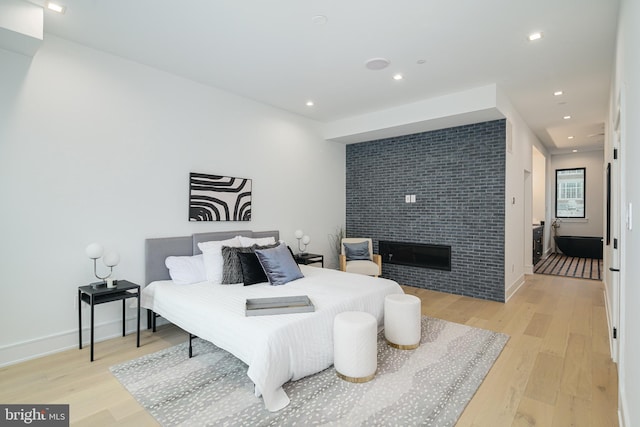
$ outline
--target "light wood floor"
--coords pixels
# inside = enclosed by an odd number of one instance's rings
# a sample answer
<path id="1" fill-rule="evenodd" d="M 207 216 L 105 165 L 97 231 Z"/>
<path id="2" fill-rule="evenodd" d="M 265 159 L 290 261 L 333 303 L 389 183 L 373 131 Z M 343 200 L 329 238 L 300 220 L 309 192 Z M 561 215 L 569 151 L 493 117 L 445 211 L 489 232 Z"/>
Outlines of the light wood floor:
<path id="1" fill-rule="evenodd" d="M 404 291 L 419 296 L 422 300 L 423 313 L 430 316 L 510 334 L 507 345 L 459 420 L 458 426 L 592 426 L 596 427 L 617 426 L 617 372 L 609 353 L 602 282 L 552 276 L 528 275 L 526 283 L 507 304 L 503 304 L 408 287 Z M 157 424 L 107 370 L 109 366 L 185 341 L 186 334 L 174 326 L 169 325 L 160 328 L 156 335 L 145 330 L 142 334 L 142 348 L 135 348 L 135 334 L 96 344 L 96 361 L 89 363 L 89 349 L 67 351 L 39 359 L 0 369 L 0 403 L 70 403 L 71 424 L 77 426 L 153 426 Z"/>

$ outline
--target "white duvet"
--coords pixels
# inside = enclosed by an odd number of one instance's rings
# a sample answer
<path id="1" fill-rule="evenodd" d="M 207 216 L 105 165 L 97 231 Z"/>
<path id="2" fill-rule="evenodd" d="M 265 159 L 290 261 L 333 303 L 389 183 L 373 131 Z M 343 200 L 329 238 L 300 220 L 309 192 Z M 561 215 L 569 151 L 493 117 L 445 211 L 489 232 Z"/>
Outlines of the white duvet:
<path id="1" fill-rule="evenodd" d="M 152 310 L 183 329 L 230 352 L 248 365 L 247 374 L 254 384 L 257 397 L 262 395 L 267 409 L 276 412 L 289 404 L 289 398 L 281 387 L 284 383 L 322 371 L 333 364 L 333 321 L 336 314 L 345 311 L 362 311 L 370 313 L 376 317 L 380 326 L 383 321 L 384 301 L 385 295 L 403 293 L 399 285 L 391 280 L 301 265 L 305 277 L 282 286 L 271 286 L 267 283 L 248 286 L 236 285 L 216 285 L 206 282 L 189 285 L 176 285 L 171 281 L 160 281 L 149 284 L 142 292 L 141 306 Z M 315 307 L 315 312 L 245 317 L 245 303 L 247 298 L 254 298 L 307 295 Z"/>

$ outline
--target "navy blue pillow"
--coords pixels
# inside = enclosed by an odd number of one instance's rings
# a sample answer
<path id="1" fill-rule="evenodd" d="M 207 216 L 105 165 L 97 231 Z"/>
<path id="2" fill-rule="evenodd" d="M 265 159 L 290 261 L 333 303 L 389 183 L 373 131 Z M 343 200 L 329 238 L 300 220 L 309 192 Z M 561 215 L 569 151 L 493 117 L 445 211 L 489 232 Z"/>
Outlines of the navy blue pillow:
<path id="1" fill-rule="evenodd" d="M 283 285 L 291 281 L 304 277 L 293 257 L 288 247 L 283 242 L 276 247 L 271 249 L 256 250 L 255 253 L 271 285 Z"/>
<path id="2" fill-rule="evenodd" d="M 357 243 L 343 243 L 345 251 L 345 256 L 348 261 L 353 260 L 372 260 L 369 251 L 369 245 L 368 241 L 364 241 Z"/>

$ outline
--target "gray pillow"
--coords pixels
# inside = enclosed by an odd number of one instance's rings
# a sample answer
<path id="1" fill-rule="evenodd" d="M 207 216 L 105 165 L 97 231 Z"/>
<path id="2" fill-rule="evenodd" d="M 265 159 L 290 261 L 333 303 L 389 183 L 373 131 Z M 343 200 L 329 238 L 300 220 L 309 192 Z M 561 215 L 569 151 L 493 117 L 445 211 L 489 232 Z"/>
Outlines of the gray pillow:
<path id="1" fill-rule="evenodd" d="M 283 242 L 274 248 L 268 249 L 254 250 L 271 285 L 283 285 L 291 281 L 304 277 L 293 257 L 290 251 Z"/>
<path id="2" fill-rule="evenodd" d="M 253 248 L 249 247 L 234 247 L 222 246 L 221 252 L 222 252 L 223 263 L 222 280 L 221 284 L 234 284 L 243 282 L 243 276 L 240 261 L 238 255 L 239 252 L 248 253 L 253 252 Z"/>
<path id="3" fill-rule="evenodd" d="M 369 251 L 369 245 L 368 241 L 364 241 L 357 243 L 343 243 L 345 251 L 345 256 L 348 261 L 353 260 L 372 260 Z"/>

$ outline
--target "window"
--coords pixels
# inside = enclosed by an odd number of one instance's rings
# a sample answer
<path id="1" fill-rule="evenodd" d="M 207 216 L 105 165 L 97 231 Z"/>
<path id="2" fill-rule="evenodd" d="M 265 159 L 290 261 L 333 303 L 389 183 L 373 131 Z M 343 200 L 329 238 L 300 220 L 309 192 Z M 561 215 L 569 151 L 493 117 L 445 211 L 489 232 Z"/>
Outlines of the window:
<path id="1" fill-rule="evenodd" d="M 586 168 L 575 168 L 573 169 L 560 169 L 556 170 L 556 218 L 585 218 L 585 184 Z"/>

